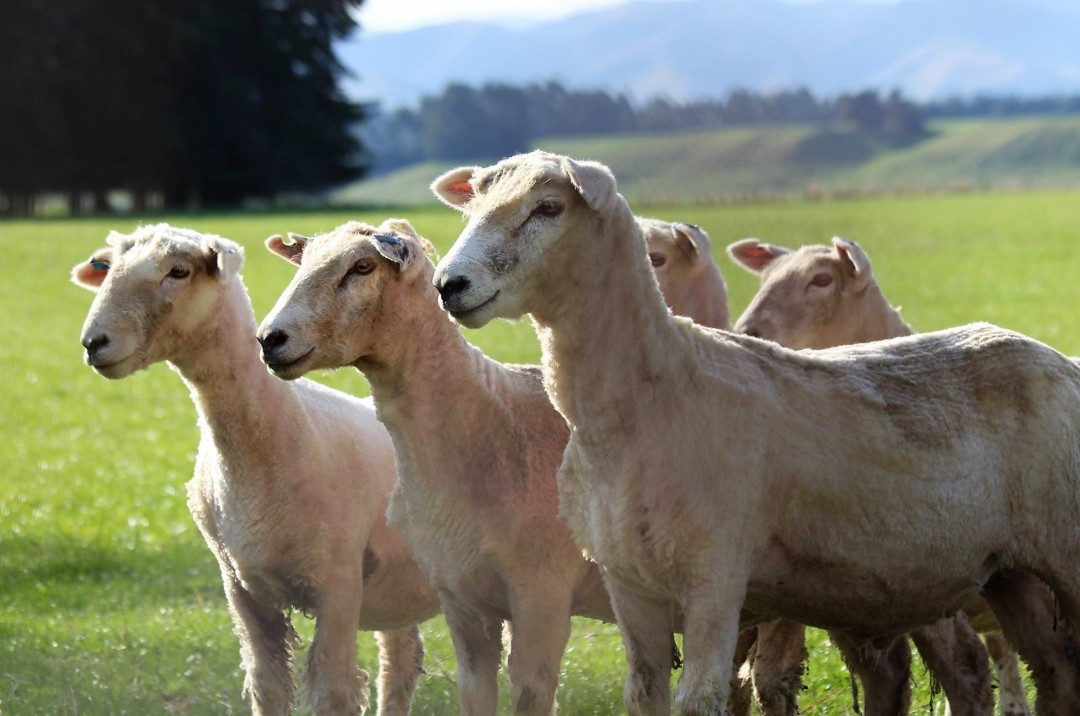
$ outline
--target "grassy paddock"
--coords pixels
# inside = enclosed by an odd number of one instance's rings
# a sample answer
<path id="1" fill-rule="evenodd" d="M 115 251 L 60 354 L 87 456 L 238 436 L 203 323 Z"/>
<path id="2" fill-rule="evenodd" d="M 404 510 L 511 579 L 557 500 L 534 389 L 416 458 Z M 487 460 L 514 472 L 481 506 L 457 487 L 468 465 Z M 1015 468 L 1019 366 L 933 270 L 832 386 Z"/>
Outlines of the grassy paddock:
<path id="1" fill-rule="evenodd" d="M 136 218 L 0 223 L 0 247 L 6 263 L 0 294 L 9 325 L 0 347 L 0 372 L 11 391 L 0 412 L 0 427 L 7 445 L 0 491 L 0 714 L 244 714 L 238 658 L 215 563 L 187 513 L 183 484 L 190 476 L 197 438 L 193 409 L 177 377 L 163 365 L 119 382 L 105 381 L 82 365 L 78 334 L 92 295 L 68 283 L 68 269 L 101 244 L 108 229 L 131 230 Z M 793 246 L 843 235 L 867 247 L 886 293 L 918 330 L 930 330 L 975 320 L 988 320 L 1029 334 L 1073 355 L 1080 354 L 1077 294 L 1080 272 L 1080 194 L 1038 193 L 736 206 L 649 207 L 640 213 L 699 224 L 711 233 L 738 312 L 747 304 L 757 278 L 738 270 L 722 254 L 727 242 L 749 236 Z M 232 237 L 248 249 L 246 277 L 259 318 L 266 314 L 290 277 L 290 267 L 261 249 L 262 238 L 279 231 L 319 232 L 352 217 L 380 221 L 385 211 L 328 213 L 174 216 L 170 222 Z M 622 654 L 616 629 L 579 620 L 565 662 L 559 697 L 565 714 L 605 714 L 621 711 Z M 425 627 L 429 656 L 414 714 L 456 713 L 453 655 L 443 622 L 437 619 Z M 833 652 L 815 632 L 803 708 L 814 713 L 851 713 L 847 680 Z M 470 332 L 468 337 L 494 356 L 507 361 L 536 361 L 539 350 L 527 320 Z M 463 225 L 450 210 L 425 208 L 403 213 L 444 252 Z M 366 383 L 352 370 L 320 375 L 319 379 L 351 392 L 367 393 Z M 916 712 L 943 712 L 942 698 L 931 700 L 922 671 L 916 670 Z M 360 659 L 367 668 L 375 665 L 374 641 L 362 635 Z M 299 630 L 310 639 L 311 623 L 297 615 Z"/>

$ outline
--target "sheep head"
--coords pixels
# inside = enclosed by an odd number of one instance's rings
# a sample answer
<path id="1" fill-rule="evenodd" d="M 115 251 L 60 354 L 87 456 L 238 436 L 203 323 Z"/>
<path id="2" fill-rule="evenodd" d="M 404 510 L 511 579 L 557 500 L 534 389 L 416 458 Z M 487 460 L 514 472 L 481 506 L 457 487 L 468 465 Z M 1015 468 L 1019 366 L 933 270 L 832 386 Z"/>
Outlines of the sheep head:
<path id="1" fill-rule="evenodd" d="M 675 314 L 689 317 L 701 325 L 723 328 L 729 327 L 726 284 L 712 257 L 712 246 L 708 234 L 699 227 L 684 223 L 637 217 L 636 220 L 644 235 L 651 264 L 666 302 Z"/>
<path id="2" fill-rule="evenodd" d="M 388 219 L 378 227 L 361 222 L 349 222 L 313 239 L 291 233 L 289 242 L 279 235 L 267 239 L 266 246 L 273 253 L 299 266 L 298 272 L 258 330 L 258 339 L 262 347 L 262 358 L 270 372 L 284 379 L 294 379 L 313 369 L 334 368 L 357 363 L 394 342 L 384 333 L 398 328 L 394 320 L 382 320 L 401 310 L 397 293 L 408 289 L 430 293 L 433 267 L 427 256 L 434 253 L 433 246 L 402 219 Z"/>
<path id="3" fill-rule="evenodd" d="M 97 293 L 84 323 L 81 337 L 86 363 L 107 378 L 122 378 L 161 360 L 174 360 L 192 345 L 191 336 L 207 324 L 221 300 L 221 288 L 238 274 L 243 264 L 243 250 L 239 245 L 220 237 L 160 224 L 140 228 L 131 234 L 109 233 L 107 245 L 73 268 L 71 276 L 73 282 Z"/>
<path id="4" fill-rule="evenodd" d="M 855 243 L 835 236 L 831 246 L 813 245 L 794 250 L 762 243 L 752 238 L 730 244 L 727 252 L 738 264 L 761 277 L 762 285 L 735 326 L 736 331 L 767 339 L 793 349 L 822 348 L 867 340 L 859 337 L 877 304 L 884 301 L 876 287 L 869 256 Z"/>
<path id="5" fill-rule="evenodd" d="M 595 162 L 579 162 L 566 157 L 539 151 L 511 157 L 487 168 L 462 167 L 437 177 L 431 188 L 439 200 L 460 211 L 470 220 L 457 241 L 436 269 L 435 281 L 443 308 L 458 322 L 468 327 L 480 327 L 496 317 L 518 318 L 531 310 L 531 297 L 543 295 L 553 287 L 540 285 L 541 275 L 553 272 L 535 270 L 547 261 L 553 252 L 547 251 L 566 235 L 579 235 L 583 222 L 600 222 L 622 200 L 617 193 L 615 179 L 608 168 Z"/>

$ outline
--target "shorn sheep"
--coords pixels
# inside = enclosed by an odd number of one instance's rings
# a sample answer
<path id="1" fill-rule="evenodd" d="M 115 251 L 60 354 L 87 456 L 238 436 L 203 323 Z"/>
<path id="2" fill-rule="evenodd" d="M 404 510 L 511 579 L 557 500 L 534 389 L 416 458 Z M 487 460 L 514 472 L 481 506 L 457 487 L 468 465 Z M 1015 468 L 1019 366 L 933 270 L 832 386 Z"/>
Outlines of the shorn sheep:
<path id="1" fill-rule="evenodd" d="M 536 151 L 485 168 L 463 167 L 440 176 L 432 186 L 439 198 L 467 214 L 468 224 L 435 273 L 442 306 L 467 327 L 530 313 L 542 345 L 545 388 L 572 430 L 559 475 L 561 513 L 584 550 L 602 564 L 630 666 L 624 697 L 631 714 L 668 712 L 673 612 L 683 608 L 685 662 L 674 703 L 681 714 L 725 713 L 732 660 L 740 624 L 740 607 L 763 618 L 781 616 L 846 633 L 856 641 L 896 636 L 955 612 L 973 594 L 984 593 L 1008 636 L 1032 667 L 1042 714 L 1080 712 L 1075 627 L 1080 614 L 1080 366 L 1037 341 L 985 324 L 803 354 L 754 338 L 705 328 L 669 313 L 649 268 L 642 234 L 606 166 Z M 1039 580 L 1053 589 L 1062 614 L 1057 624 L 1043 622 L 1027 603 Z"/>
<path id="2" fill-rule="evenodd" d="M 915 332 L 885 297 L 875 276 L 869 255 L 857 243 L 834 236 L 830 245 L 809 245 L 794 249 L 760 242 L 756 239 L 744 239 L 728 246 L 727 253 L 737 264 L 761 278 L 761 286 L 738 321 L 735 330 L 776 342 L 790 348 L 808 347 L 823 348 L 911 335 Z M 987 625 L 986 646 L 998 675 L 1000 712 L 1004 716 L 1029 716 L 1026 695 L 1016 655 L 1001 634 L 985 601 L 978 599 L 965 606 L 964 613 L 974 624 Z M 941 669 L 972 664 L 971 659 L 940 661 L 925 652 L 925 634 L 917 632 L 914 637 L 928 663 L 937 665 L 935 670 L 949 695 L 950 683 L 948 676 L 940 673 Z"/>
<path id="3" fill-rule="evenodd" d="M 388 219 L 378 227 L 353 221 L 312 239 L 294 235 L 291 245 L 274 236 L 266 242 L 270 250 L 299 265 L 298 273 L 258 330 L 266 365 L 277 376 L 291 380 L 313 369 L 356 366 L 369 380 L 378 415 L 393 436 L 401 476 L 389 510 L 390 523 L 407 539 L 430 582 L 438 592 L 456 652 L 462 713 L 494 714 L 497 707 L 497 672 L 501 657 L 501 624 L 507 620 L 512 629 L 508 662 L 513 712 L 546 716 L 555 712 L 555 693 L 572 613 L 614 621 L 597 565 L 583 558 L 567 527 L 557 519 L 558 497 L 555 476 L 569 433 L 565 422 L 548 402 L 537 366 L 501 365 L 470 345 L 441 309 L 432 282 L 434 267 L 425 254 L 431 247 L 405 220 Z"/>
<path id="4" fill-rule="evenodd" d="M 869 256 L 856 243 L 835 237 L 831 246 L 811 245 L 795 250 L 747 239 L 732 243 L 727 250 L 729 256 L 740 266 L 760 276 L 762 285 L 736 324 L 735 331 L 758 337 L 762 337 L 792 349 L 825 348 L 912 335 L 914 331 L 884 296 L 874 276 Z"/>
<path id="5" fill-rule="evenodd" d="M 728 328 L 727 294 L 716 290 L 719 269 L 712 259 L 709 236 L 698 227 L 638 218 L 664 298 L 675 314 L 691 316 L 699 325 Z M 913 637 L 947 695 L 952 716 L 991 714 L 993 704 L 989 673 L 979 640 L 962 616 L 916 630 Z M 765 716 L 794 716 L 798 711 L 798 702 L 807 655 L 803 625 L 784 619 L 759 624 L 746 675 L 751 679 L 758 708 Z M 842 652 L 846 663 L 862 682 L 867 715 L 907 713 L 910 702 L 910 652 L 905 639 L 896 639 L 884 650 L 860 647 L 838 633 L 829 635 Z M 763 302 L 771 313 L 781 313 L 765 325 L 769 327 L 807 315 L 821 316 L 822 324 L 853 326 L 851 332 L 858 333 L 865 321 L 849 319 L 850 314 L 873 313 L 885 325 L 884 311 L 869 311 L 865 304 L 876 305 L 870 288 L 868 260 L 854 244 L 850 246 L 854 262 L 864 269 L 856 293 L 848 290 L 855 281 L 845 281 L 846 273 L 836 277 L 835 296 L 813 284 L 825 268 L 819 260 L 805 282 L 782 280 L 770 285 L 791 289 L 791 303 L 803 296 L 804 285 L 813 286 L 816 302 L 830 304 L 819 311 L 787 309 L 779 295 Z M 748 267 L 771 248 L 750 239 L 728 247 L 732 258 Z M 745 703 L 740 713 L 749 714 L 747 695 L 740 693 L 740 699 L 732 698 L 733 707 Z M 846 253 L 841 253 L 832 270 L 843 269 Z M 737 678 L 732 687 L 744 690 L 748 684 Z M 689 243 L 694 249 L 678 248 Z"/>
<path id="6" fill-rule="evenodd" d="M 289 714 L 293 699 L 291 652 L 296 637 L 287 612 L 295 608 L 317 619 L 305 680 L 310 704 L 316 714 L 354 714 L 367 707 L 367 675 L 356 667 L 356 628 L 379 631 L 380 662 L 378 713 L 407 715 L 421 669 L 423 647 L 416 624 L 438 613 L 438 604 L 403 539 L 386 524 L 384 513 L 396 479 L 392 440 L 376 418 L 371 404 L 307 381 L 284 383 L 267 374 L 260 361 L 251 304 L 241 279 L 243 248 L 227 239 L 161 224 L 142 227 L 129 235 L 110 233 L 107 246 L 73 269 L 75 283 L 97 291 L 81 334 L 87 363 L 105 378 L 118 379 L 165 360 L 188 385 L 199 417 L 200 441 L 193 479 L 187 484 L 189 509 L 219 564 L 246 674 L 244 685 L 256 715 Z"/>
<path id="7" fill-rule="evenodd" d="M 648 255 L 665 301 L 674 313 L 688 317 L 700 325 L 726 329 L 730 326 L 727 287 L 719 268 L 713 260 L 711 240 L 706 232 L 696 225 L 638 217 L 637 222 L 645 237 Z"/>

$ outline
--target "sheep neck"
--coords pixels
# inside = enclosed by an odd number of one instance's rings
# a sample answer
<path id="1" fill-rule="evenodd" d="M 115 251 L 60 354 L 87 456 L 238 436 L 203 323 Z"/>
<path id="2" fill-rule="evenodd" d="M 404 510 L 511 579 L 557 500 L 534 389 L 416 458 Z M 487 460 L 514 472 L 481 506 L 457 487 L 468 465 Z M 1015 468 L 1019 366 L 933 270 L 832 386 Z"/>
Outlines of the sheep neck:
<path id="1" fill-rule="evenodd" d="M 731 327 L 727 302 L 726 286 L 718 268 L 708 260 L 708 265 L 703 268 L 703 280 L 688 283 L 686 288 L 690 289 L 685 297 L 686 309 L 680 313 L 690 318 L 700 325 L 718 328 L 726 330 Z"/>
<path id="2" fill-rule="evenodd" d="M 910 326 L 903 320 L 898 310 L 891 306 L 875 280 L 867 288 L 870 308 L 867 312 L 857 333 L 847 342 L 852 343 L 860 343 L 910 335 L 914 333 Z"/>
<path id="3" fill-rule="evenodd" d="M 208 435 L 225 455 L 257 455 L 261 462 L 288 446 L 291 440 L 283 439 L 290 431 L 290 407 L 293 402 L 292 386 L 270 375 L 260 361 L 255 337 L 257 329 L 251 304 L 242 282 L 236 277 L 225 287 L 223 300 L 213 315 L 195 334 L 188 336 L 184 350 L 169 361 L 187 385 L 199 416 L 200 428 L 205 440 Z"/>
<path id="4" fill-rule="evenodd" d="M 898 337 L 912 335 L 915 331 L 903 319 L 898 309 L 891 306 L 887 306 L 885 320 L 887 337 Z"/>
<path id="5" fill-rule="evenodd" d="M 353 364 L 368 380 L 376 406 L 377 415 L 391 433 L 401 459 L 407 467 L 400 476 L 403 482 L 430 480 L 437 491 L 446 474 L 456 474 L 455 466 L 446 463 L 449 458 L 464 457 L 460 448 L 462 429 L 477 435 L 495 435 L 506 426 L 499 395 L 503 384 L 504 368 L 467 342 L 459 329 L 437 305 L 437 294 L 429 278 L 414 284 L 405 300 L 392 311 L 397 340 L 381 341 L 381 351 L 367 356 Z"/>
<path id="6" fill-rule="evenodd" d="M 618 208 L 606 221 L 591 215 L 587 238 L 576 232 L 571 250 L 557 245 L 552 249 L 565 262 L 549 273 L 558 284 L 543 288 L 544 303 L 531 313 L 542 347 L 545 386 L 557 409 L 583 437 L 586 431 L 602 435 L 616 433 L 631 435 L 638 431 L 637 417 L 643 414 L 641 403 L 651 401 L 665 391 L 665 381 L 674 375 L 685 338 L 667 307 L 648 262 L 645 241 L 627 205 L 620 199 Z"/>

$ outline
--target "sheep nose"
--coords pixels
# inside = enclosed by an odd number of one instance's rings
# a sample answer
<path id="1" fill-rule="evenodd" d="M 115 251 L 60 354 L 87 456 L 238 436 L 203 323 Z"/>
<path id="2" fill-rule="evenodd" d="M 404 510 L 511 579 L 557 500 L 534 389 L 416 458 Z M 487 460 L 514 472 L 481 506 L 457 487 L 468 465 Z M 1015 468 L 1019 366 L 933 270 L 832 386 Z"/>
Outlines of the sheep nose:
<path id="1" fill-rule="evenodd" d="M 471 283 L 467 277 L 460 275 L 454 276 L 439 276 L 435 283 L 437 289 L 444 302 L 447 298 L 465 291 L 470 287 Z"/>
<path id="2" fill-rule="evenodd" d="M 284 330 L 278 329 L 274 329 L 264 335 L 257 336 L 257 339 L 264 352 L 272 351 L 278 349 L 286 343 L 288 339 L 288 335 Z"/>
<path id="3" fill-rule="evenodd" d="M 92 355 L 100 349 L 103 348 L 109 344 L 109 336 L 103 333 L 95 335 L 82 337 L 81 343 L 85 349 L 88 355 Z"/>

